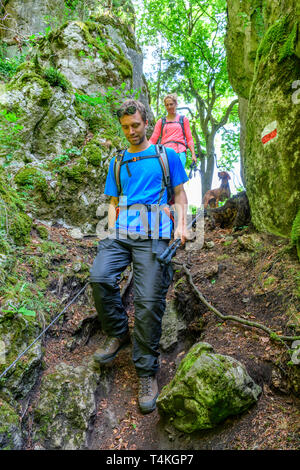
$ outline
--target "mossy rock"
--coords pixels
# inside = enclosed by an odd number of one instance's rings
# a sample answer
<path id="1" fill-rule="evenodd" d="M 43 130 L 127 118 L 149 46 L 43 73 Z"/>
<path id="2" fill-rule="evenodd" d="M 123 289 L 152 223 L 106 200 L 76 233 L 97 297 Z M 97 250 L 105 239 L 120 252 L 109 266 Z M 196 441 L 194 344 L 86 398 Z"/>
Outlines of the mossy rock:
<path id="1" fill-rule="evenodd" d="M 233 358 L 214 353 L 212 346 L 207 343 L 197 343 L 190 350 L 179 366 L 175 376 L 171 382 L 163 388 L 158 398 L 157 403 L 159 413 L 170 420 L 176 429 L 186 433 L 191 433 L 198 430 L 212 428 L 230 416 L 236 415 L 245 411 L 256 402 L 261 391 L 260 387 L 256 385 L 248 374 L 244 366 Z"/>
<path id="2" fill-rule="evenodd" d="M 0 373 L 2 373 L 8 365 L 12 363 L 23 350 L 33 342 L 40 332 L 40 325 L 35 318 L 11 311 L 4 314 L 0 315 L 0 335 L 1 339 L 5 344 L 5 356 L 6 360 L 5 364 L 0 364 Z M 38 375 L 38 369 L 40 365 L 42 356 L 41 344 L 39 340 L 16 364 L 1 380 L 0 385 L 0 390 L 12 397 L 17 399 L 26 397 L 34 385 Z"/>
<path id="3" fill-rule="evenodd" d="M 0 395 L 0 450 L 19 450 L 22 448 L 23 442 L 21 429 L 20 418 L 15 409 L 10 406 Z"/>
<path id="4" fill-rule="evenodd" d="M 49 237 L 49 233 L 48 229 L 44 226 L 40 225 L 41 226 L 37 226 L 36 229 L 38 233 L 40 238 L 44 240 L 47 240 Z"/>
<path id="5" fill-rule="evenodd" d="M 21 214 L 14 215 L 12 219 L 10 227 L 9 232 L 16 244 L 20 246 L 28 244 L 30 241 L 30 235 L 32 224 L 32 220 L 27 214 L 23 214 L 19 213 Z"/>
<path id="6" fill-rule="evenodd" d="M 33 442 L 37 442 L 41 443 L 48 449 L 78 450 L 86 448 L 86 440 L 90 422 L 95 412 L 95 398 L 94 394 L 96 390 L 98 373 L 94 371 L 91 364 L 83 366 L 74 367 L 65 363 L 60 363 L 56 367 L 54 372 L 43 377 L 41 384 L 39 398 L 34 410 Z"/>

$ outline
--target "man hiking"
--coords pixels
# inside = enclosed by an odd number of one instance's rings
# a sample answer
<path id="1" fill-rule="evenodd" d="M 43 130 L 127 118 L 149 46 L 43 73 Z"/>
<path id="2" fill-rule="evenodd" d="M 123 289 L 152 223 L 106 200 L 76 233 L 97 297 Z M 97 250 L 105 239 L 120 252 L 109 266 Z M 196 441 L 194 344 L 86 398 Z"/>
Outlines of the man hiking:
<path id="1" fill-rule="evenodd" d="M 159 344 L 161 333 L 161 323 L 165 308 L 167 291 L 171 281 L 157 258 L 167 247 L 171 237 L 172 225 L 167 209 L 168 193 L 163 172 L 160 157 L 156 146 L 149 143 L 146 137 L 146 130 L 148 122 L 144 105 L 140 101 L 128 100 L 120 108 L 117 113 L 123 132 L 130 145 L 128 149 L 110 162 L 104 193 L 110 197 L 108 224 L 111 235 L 99 243 L 98 252 L 90 272 L 94 301 L 103 329 L 107 336 L 102 347 L 95 352 L 94 359 L 102 365 L 112 361 L 121 349 L 130 343 L 127 314 L 122 304 L 118 282 L 121 274 L 129 264 L 133 263 L 135 320 L 133 334 L 133 352 L 132 357 L 139 380 L 138 404 L 142 413 L 149 413 L 155 409 L 158 390 L 156 375 L 159 367 Z M 183 186 L 188 179 L 178 156 L 173 149 L 165 149 L 168 161 L 170 182 L 175 195 L 175 205 L 177 209 L 178 221 L 174 236 L 184 243 L 188 236 L 186 225 L 187 198 Z"/>

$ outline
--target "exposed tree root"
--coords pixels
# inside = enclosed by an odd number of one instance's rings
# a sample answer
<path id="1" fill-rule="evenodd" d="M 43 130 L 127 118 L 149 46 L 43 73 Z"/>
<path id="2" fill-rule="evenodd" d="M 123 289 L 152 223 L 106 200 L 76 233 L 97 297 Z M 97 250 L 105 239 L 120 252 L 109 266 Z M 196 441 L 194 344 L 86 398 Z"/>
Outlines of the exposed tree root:
<path id="1" fill-rule="evenodd" d="M 217 315 L 222 321 L 234 321 L 246 325 L 250 327 L 254 327 L 262 330 L 266 332 L 270 337 L 272 339 L 283 342 L 284 341 L 291 341 L 300 340 L 300 336 L 281 336 L 276 333 L 266 326 L 259 323 L 243 319 L 233 315 L 224 315 L 207 301 L 200 291 L 194 283 L 192 278 L 192 274 L 185 264 L 174 261 L 175 264 L 181 266 L 187 277 L 189 283 L 193 289 L 196 294 L 203 304 L 205 304 L 207 308 Z"/>

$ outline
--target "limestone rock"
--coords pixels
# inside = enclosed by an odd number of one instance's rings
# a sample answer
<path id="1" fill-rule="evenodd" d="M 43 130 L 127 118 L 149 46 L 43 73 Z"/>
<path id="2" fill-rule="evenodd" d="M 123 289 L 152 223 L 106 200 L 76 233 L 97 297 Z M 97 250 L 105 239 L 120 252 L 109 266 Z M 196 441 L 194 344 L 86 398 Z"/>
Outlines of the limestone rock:
<path id="1" fill-rule="evenodd" d="M 13 408 L 4 400 L 0 396 L 0 450 L 21 450 L 23 443 L 20 421 L 19 416 Z"/>
<path id="2" fill-rule="evenodd" d="M 243 249 L 249 251 L 258 251 L 262 249 L 263 245 L 263 243 L 261 238 L 258 234 L 252 233 L 254 234 L 245 234 L 237 238 L 238 242 Z"/>
<path id="3" fill-rule="evenodd" d="M 70 231 L 70 236 L 75 239 L 80 240 L 83 238 L 83 235 L 80 228 L 75 228 Z"/>
<path id="4" fill-rule="evenodd" d="M 163 351 L 168 351 L 172 349 L 178 342 L 179 337 L 180 333 L 186 330 L 187 326 L 183 319 L 181 319 L 175 305 L 175 301 L 171 301 L 167 303 L 166 310 L 163 317 L 162 322 L 162 333 L 160 341 L 160 346 Z"/>
<path id="5" fill-rule="evenodd" d="M 300 138 L 297 124 L 300 119 L 299 81 L 300 59 L 300 17 L 299 2 L 292 0 L 285 0 L 281 2 L 270 0 L 228 0 L 228 23 L 226 43 L 229 77 L 233 87 L 239 96 L 241 124 L 242 177 L 247 191 L 253 222 L 258 230 L 286 237 L 290 236 L 291 228 L 300 204 L 300 190 L 297 176 L 300 172 Z"/>
<path id="6" fill-rule="evenodd" d="M 92 420 L 96 411 L 95 398 L 94 393 L 97 387 L 97 380 L 98 374 L 93 371 L 91 365 L 75 367 L 62 362 L 56 366 L 55 371 L 43 377 L 41 382 L 40 395 L 34 411 L 34 423 L 33 442 L 48 449 L 78 450 L 86 448 L 87 433 Z"/>
<path id="7" fill-rule="evenodd" d="M 157 400 L 158 411 L 170 420 L 176 429 L 188 433 L 198 430 L 212 428 L 229 416 L 239 414 L 243 412 L 256 402 L 261 391 L 260 387 L 254 383 L 243 365 L 233 358 L 214 353 L 211 345 L 201 342 L 194 345 L 180 364 L 173 380 L 163 388 Z"/>
<path id="8" fill-rule="evenodd" d="M 87 129 L 87 125 L 81 118 L 77 116 L 74 106 L 75 96 L 70 92 L 65 92 L 59 87 L 52 88 L 31 63 L 27 63 L 22 66 L 20 70 L 5 88 L 0 90 L 0 108 L 9 110 L 14 112 L 21 117 L 20 122 L 23 126 L 20 136 L 22 143 L 20 157 L 24 159 L 24 155 L 30 161 L 39 162 L 39 160 L 50 159 L 54 155 L 60 154 L 64 149 L 72 147 L 82 142 Z"/>
<path id="9" fill-rule="evenodd" d="M 0 337 L 5 346 L 5 363 L 0 365 L 0 373 L 4 371 L 17 357 L 23 351 L 32 343 L 39 334 L 41 330 L 39 324 L 34 317 L 25 316 L 24 314 L 6 313 L 0 316 Z M 9 396 L 17 399 L 26 397 L 34 385 L 37 379 L 42 358 L 41 341 L 37 341 L 4 377 L 0 389 Z"/>

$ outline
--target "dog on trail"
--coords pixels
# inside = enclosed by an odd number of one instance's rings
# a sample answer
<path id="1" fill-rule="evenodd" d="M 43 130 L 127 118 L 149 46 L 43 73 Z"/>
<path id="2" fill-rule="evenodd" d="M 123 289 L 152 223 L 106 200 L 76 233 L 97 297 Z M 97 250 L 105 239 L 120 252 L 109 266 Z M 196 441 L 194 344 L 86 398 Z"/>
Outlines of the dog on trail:
<path id="1" fill-rule="evenodd" d="M 224 199 L 229 198 L 231 193 L 228 181 L 229 180 L 231 179 L 229 174 L 227 172 L 223 171 L 222 172 L 218 172 L 218 176 L 221 180 L 221 184 L 219 188 L 208 190 L 205 194 L 203 200 L 204 205 L 204 209 L 205 209 L 209 206 L 210 208 L 214 208 L 218 207 L 218 205 L 219 201 L 223 201 Z"/>

